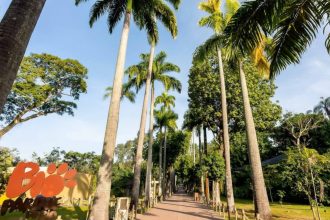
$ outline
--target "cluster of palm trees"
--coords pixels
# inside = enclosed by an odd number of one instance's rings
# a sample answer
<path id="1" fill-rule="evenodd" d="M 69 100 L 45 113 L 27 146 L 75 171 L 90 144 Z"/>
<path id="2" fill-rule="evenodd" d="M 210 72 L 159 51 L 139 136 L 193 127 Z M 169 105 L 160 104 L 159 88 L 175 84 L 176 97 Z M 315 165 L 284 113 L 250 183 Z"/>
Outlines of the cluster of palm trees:
<path id="1" fill-rule="evenodd" d="M 210 0 L 200 5 L 201 9 L 207 12 L 211 15 L 202 19 L 199 25 L 211 27 L 216 33 L 196 51 L 195 57 L 200 59 L 212 51 L 216 51 L 219 60 L 222 97 L 223 123 L 226 165 L 226 174 L 228 197 L 228 204 L 231 209 L 234 201 L 230 188 L 232 188 L 230 178 L 230 163 L 229 138 L 226 113 L 225 81 L 223 69 L 223 54 L 235 61 L 239 67 L 243 98 L 250 159 L 252 170 L 254 192 L 258 211 L 263 219 L 270 219 L 271 215 L 263 177 L 256 134 L 248 94 L 243 67 L 244 57 L 251 54 L 255 55 L 253 59 L 263 72 L 269 68 L 271 77 L 275 76 L 289 64 L 298 63 L 303 53 L 315 37 L 320 27 L 328 25 L 330 14 L 330 4 L 328 0 L 317 0 L 313 1 L 299 0 L 286 1 L 282 0 L 253 0 L 245 2 L 238 10 L 238 0 L 226 0 L 226 14 L 221 13 L 220 0 Z M 92 5 L 90 16 L 90 27 L 103 15 L 107 16 L 108 26 L 110 33 L 123 17 L 123 26 L 115 71 L 110 105 L 98 178 L 98 183 L 90 219 L 108 219 L 108 209 L 110 194 L 112 165 L 117 133 L 120 104 L 123 88 L 124 69 L 128 38 L 132 19 L 139 28 L 146 30 L 151 49 L 148 58 L 148 65 L 145 80 L 145 91 L 138 142 L 134 177 L 133 202 L 134 204 L 139 193 L 140 169 L 142 158 L 142 146 L 146 121 L 148 97 L 154 93 L 154 86 L 152 82 L 154 71 L 153 67 L 154 51 L 159 38 L 157 22 L 162 22 L 174 38 L 177 34 L 177 27 L 176 18 L 171 8 L 162 0 L 98 0 Z M 0 109 L 1 111 L 12 86 L 32 33 L 41 13 L 46 0 L 13 0 L 0 24 Z M 267 44 L 266 36 L 274 36 L 268 53 L 264 54 Z M 181 0 L 167 0 L 177 10 Z M 330 34 L 326 41 L 326 47 L 330 52 Z M 165 135 L 169 126 L 165 125 L 161 127 Z M 149 178 L 151 173 L 150 164 L 151 160 L 148 154 Z M 74 0 L 77 5 L 88 0 Z M 153 131 L 153 124 L 151 120 L 149 131 Z M 151 108 L 153 108 L 154 95 L 152 95 Z"/>
<path id="2" fill-rule="evenodd" d="M 109 215 L 108 211 L 111 185 L 112 168 L 118 125 L 120 102 L 122 94 L 122 88 L 124 73 L 124 69 L 131 16 L 136 24 L 140 29 L 145 29 L 151 47 L 148 62 L 148 67 L 145 76 L 145 90 L 141 116 L 137 148 L 135 156 L 134 175 L 131 208 L 137 207 L 139 195 L 143 144 L 145 132 L 148 102 L 150 91 L 153 68 L 153 63 L 155 47 L 158 41 L 158 29 L 157 20 L 161 21 L 174 38 L 177 34 L 177 24 L 175 14 L 168 5 L 162 0 L 147 0 L 137 1 L 133 0 L 123 1 L 99 0 L 94 3 L 91 9 L 90 18 L 90 26 L 103 15 L 107 13 L 108 19 L 108 27 L 111 34 L 113 29 L 124 15 L 124 22 L 120 44 L 112 89 L 111 101 L 110 104 L 102 154 L 98 176 L 98 182 L 90 215 L 90 219 L 108 219 Z M 172 0 L 168 2 L 176 9 L 181 1 L 178 0 Z M 85 0 L 76 0 L 77 5 Z"/>
<path id="3" fill-rule="evenodd" d="M 150 81 L 148 82 L 150 54 L 141 54 L 140 57 L 141 60 L 138 64 L 128 67 L 125 72 L 128 76 L 128 81 L 123 84 L 122 94 L 121 97 L 126 98 L 132 102 L 135 102 L 135 94 L 138 93 L 145 85 L 145 95 L 150 89 L 146 85 L 150 83 L 151 91 L 151 95 L 149 123 L 149 135 L 148 152 L 147 171 L 145 187 L 146 196 L 145 197 L 147 206 L 149 206 L 151 197 L 152 161 L 152 151 L 154 128 L 154 119 L 156 119 L 155 128 L 157 128 L 164 139 L 163 151 L 161 148 L 159 154 L 159 165 L 160 171 L 159 180 L 160 192 L 165 192 L 165 183 L 166 171 L 165 167 L 166 161 L 166 134 L 168 129 L 175 129 L 178 116 L 170 108 L 175 106 L 175 97 L 167 93 L 168 90 L 174 90 L 181 93 L 181 82 L 174 77 L 168 74 L 172 72 L 180 72 L 180 68 L 176 65 L 166 61 L 167 56 L 165 52 L 162 51 L 155 56 L 153 60 Z M 134 178 L 132 192 L 133 202 L 136 207 L 140 192 L 140 178 L 142 157 L 142 153 L 145 129 L 145 124 L 140 129 L 138 135 L 138 144 L 135 157 Z M 141 124 L 146 122 L 146 114 L 147 106 L 146 95 L 145 96 L 142 109 Z M 156 82 L 162 84 L 165 90 L 161 95 L 155 98 Z M 106 97 L 112 94 L 112 87 L 108 87 Z M 160 110 L 153 109 L 158 105 L 162 105 Z M 139 144 L 140 137 L 142 143 Z"/>

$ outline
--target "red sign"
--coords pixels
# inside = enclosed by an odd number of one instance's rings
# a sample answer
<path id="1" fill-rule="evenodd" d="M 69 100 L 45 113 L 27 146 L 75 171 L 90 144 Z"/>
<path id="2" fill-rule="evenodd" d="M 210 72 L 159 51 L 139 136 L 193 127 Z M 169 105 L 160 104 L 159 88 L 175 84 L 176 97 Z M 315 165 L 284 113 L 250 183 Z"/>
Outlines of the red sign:
<path id="1" fill-rule="evenodd" d="M 9 179 L 8 185 L 6 191 L 6 196 L 9 198 L 14 198 L 18 197 L 29 190 L 31 197 L 35 197 L 39 195 L 46 197 L 52 197 L 57 195 L 61 193 L 64 187 L 73 188 L 76 184 L 75 177 L 78 172 L 74 169 L 69 169 L 68 164 L 64 163 L 58 166 L 52 163 L 47 168 L 47 177 L 45 172 L 41 171 L 38 164 L 31 162 L 20 162 L 16 167 L 13 172 Z"/>

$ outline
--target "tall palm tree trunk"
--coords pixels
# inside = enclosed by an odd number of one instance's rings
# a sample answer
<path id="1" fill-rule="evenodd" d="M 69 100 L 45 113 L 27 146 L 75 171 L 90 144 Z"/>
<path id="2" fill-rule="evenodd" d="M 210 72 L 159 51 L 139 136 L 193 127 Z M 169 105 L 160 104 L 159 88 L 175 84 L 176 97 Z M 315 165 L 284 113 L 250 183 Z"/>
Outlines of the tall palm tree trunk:
<path id="1" fill-rule="evenodd" d="M 164 151 L 163 168 L 163 180 L 162 184 L 163 198 L 165 201 L 166 197 L 166 187 L 167 179 L 166 175 L 167 171 L 166 166 L 166 158 L 167 154 L 166 156 L 167 135 L 167 128 L 165 125 L 164 132 Z"/>
<path id="2" fill-rule="evenodd" d="M 235 207 L 232 181 L 231 168 L 230 147 L 229 137 L 228 120 L 227 106 L 226 91 L 225 78 L 224 73 L 224 69 L 222 59 L 222 54 L 220 48 L 217 48 L 218 57 L 219 63 L 220 85 L 221 95 L 222 117 L 223 131 L 223 138 L 224 144 L 225 158 L 226 180 L 226 188 L 227 204 L 229 212 L 233 212 Z"/>
<path id="3" fill-rule="evenodd" d="M 253 187 L 255 192 L 256 202 L 258 210 L 260 216 L 263 220 L 267 220 L 271 219 L 271 212 L 270 208 L 266 189 L 263 174 L 260 155 L 257 138 L 254 121 L 250 104 L 248 92 L 245 75 L 243 68 L 243 63 L 241 60 L 239 64 L 240 72 L 240 80 L 242 92 L 243 101 L 244 105 L 244 113 L 246 126 L 249 154 L 251 166 Z"/>
<path id="4" fill-rule="evenodd" d="M 152 154 L 153 148 L 152 150 L 153 144 L 153 134 L 154 114 L 154 104 L 155 100 L 154 89 L 154 85 L 152 82 L 151 89 L 151 95 L 150 110 L 149 115 L 150 113 L 149 124 L 149 135 L 148 152 L 148 156 L 147 167 L 146 178 L 145 189 L 146 195 L 145 199 L 147 207 L 150 207 L 151 189 L 152 169 Z M 150 58 L 149 63 L 148 71 L 152 72 L 153 59 L 151 59 Z M 151 46 L 154 47 L 154 45 Z"/>
<path id="5" fill-rule="evenodd" d="M 0 24 L 0 113 L 1 113 L 4 105 L 15 79 L 21 62 L 34 29 L 40 16 L 46 0 L 12 0 L 12 1 Z"/>
<path id="6" fill-rule="evenodd" d="M 119 115 L 121 95 L 125 61 L 127 46 L 128 39 L 130 27 L 130 21 L 131 13 L 126 11 L 124 22 L 120 44 L 119 48 L 117 61 L 115 75 L 113 83 L 113 90 L 108 115 L 103 148 L 98 175 L 98 182 L 95 195 L 94 200 L 89 219 L 92 220 L 109 220 L 109 205 L 111 186 L 112 167 L 117 134 Z"/>
<path id="7" fill-rule="evenodd" d="M 141 165 L 143 160 L 142 156 L 144 139 L 145 135 L 145 131 L 147 115 L 148 103 L 149 96 L 151 84 L 152 70 L 153 59 L 154 55 L 154 51 L 155 49 L 154 44 L 152 44 L 150 52 L 149 62 L 148 73 L 146 82 L 145 91 L 142 110 L 141 116 L 139 133 L 138 138 L 138 143 L 136 151 L 135 160 L 134 173 L 134 177 L 132 189 L 132 200 L 131 204 L 134 205 L 135 209 L 137 208 L 140 190 Z"/>

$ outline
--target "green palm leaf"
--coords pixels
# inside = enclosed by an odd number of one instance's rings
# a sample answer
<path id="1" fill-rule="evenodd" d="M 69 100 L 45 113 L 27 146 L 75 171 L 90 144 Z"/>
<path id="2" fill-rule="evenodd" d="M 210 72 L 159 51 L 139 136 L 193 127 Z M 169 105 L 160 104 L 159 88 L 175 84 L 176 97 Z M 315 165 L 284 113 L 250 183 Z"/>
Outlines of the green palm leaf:
<path id="1" fill-rule="evenodd" d="M 316 36 L 319 27 L 323 17 L 320 16 L 317 1 L 297 0 L 295 1 L 291 1 L 291 4 L 288 4 L 285 8 L 281 18 L 281 21 L 278 25 L 278 29 L 275 34 L 273 40 L 274 44 L 271 55 L 271 77 L 273 77 L 286 67 L 288 65 L 294 63 L 299 63 L 301 56 L 312 41 Z"/>

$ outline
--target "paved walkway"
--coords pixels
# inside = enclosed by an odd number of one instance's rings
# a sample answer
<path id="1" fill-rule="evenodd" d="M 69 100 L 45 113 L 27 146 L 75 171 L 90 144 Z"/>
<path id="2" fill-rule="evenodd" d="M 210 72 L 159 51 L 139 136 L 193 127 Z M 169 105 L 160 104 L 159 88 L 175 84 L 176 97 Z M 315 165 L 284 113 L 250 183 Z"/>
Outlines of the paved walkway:
<path id="1" fill-rule="evenodd" d="M 217 213 L 204 206 L 204 205 L 197 202 L 194 202 L 193 198 L 188 196 L 184 194 L 175 194 L 170 198 L 163 202 L 157 204 L 157 207 L 150 209 L 146 214 L 142 215 L 141 214 L 137 216 L 137 220 L 219 220 L 221 219 Z"/>

